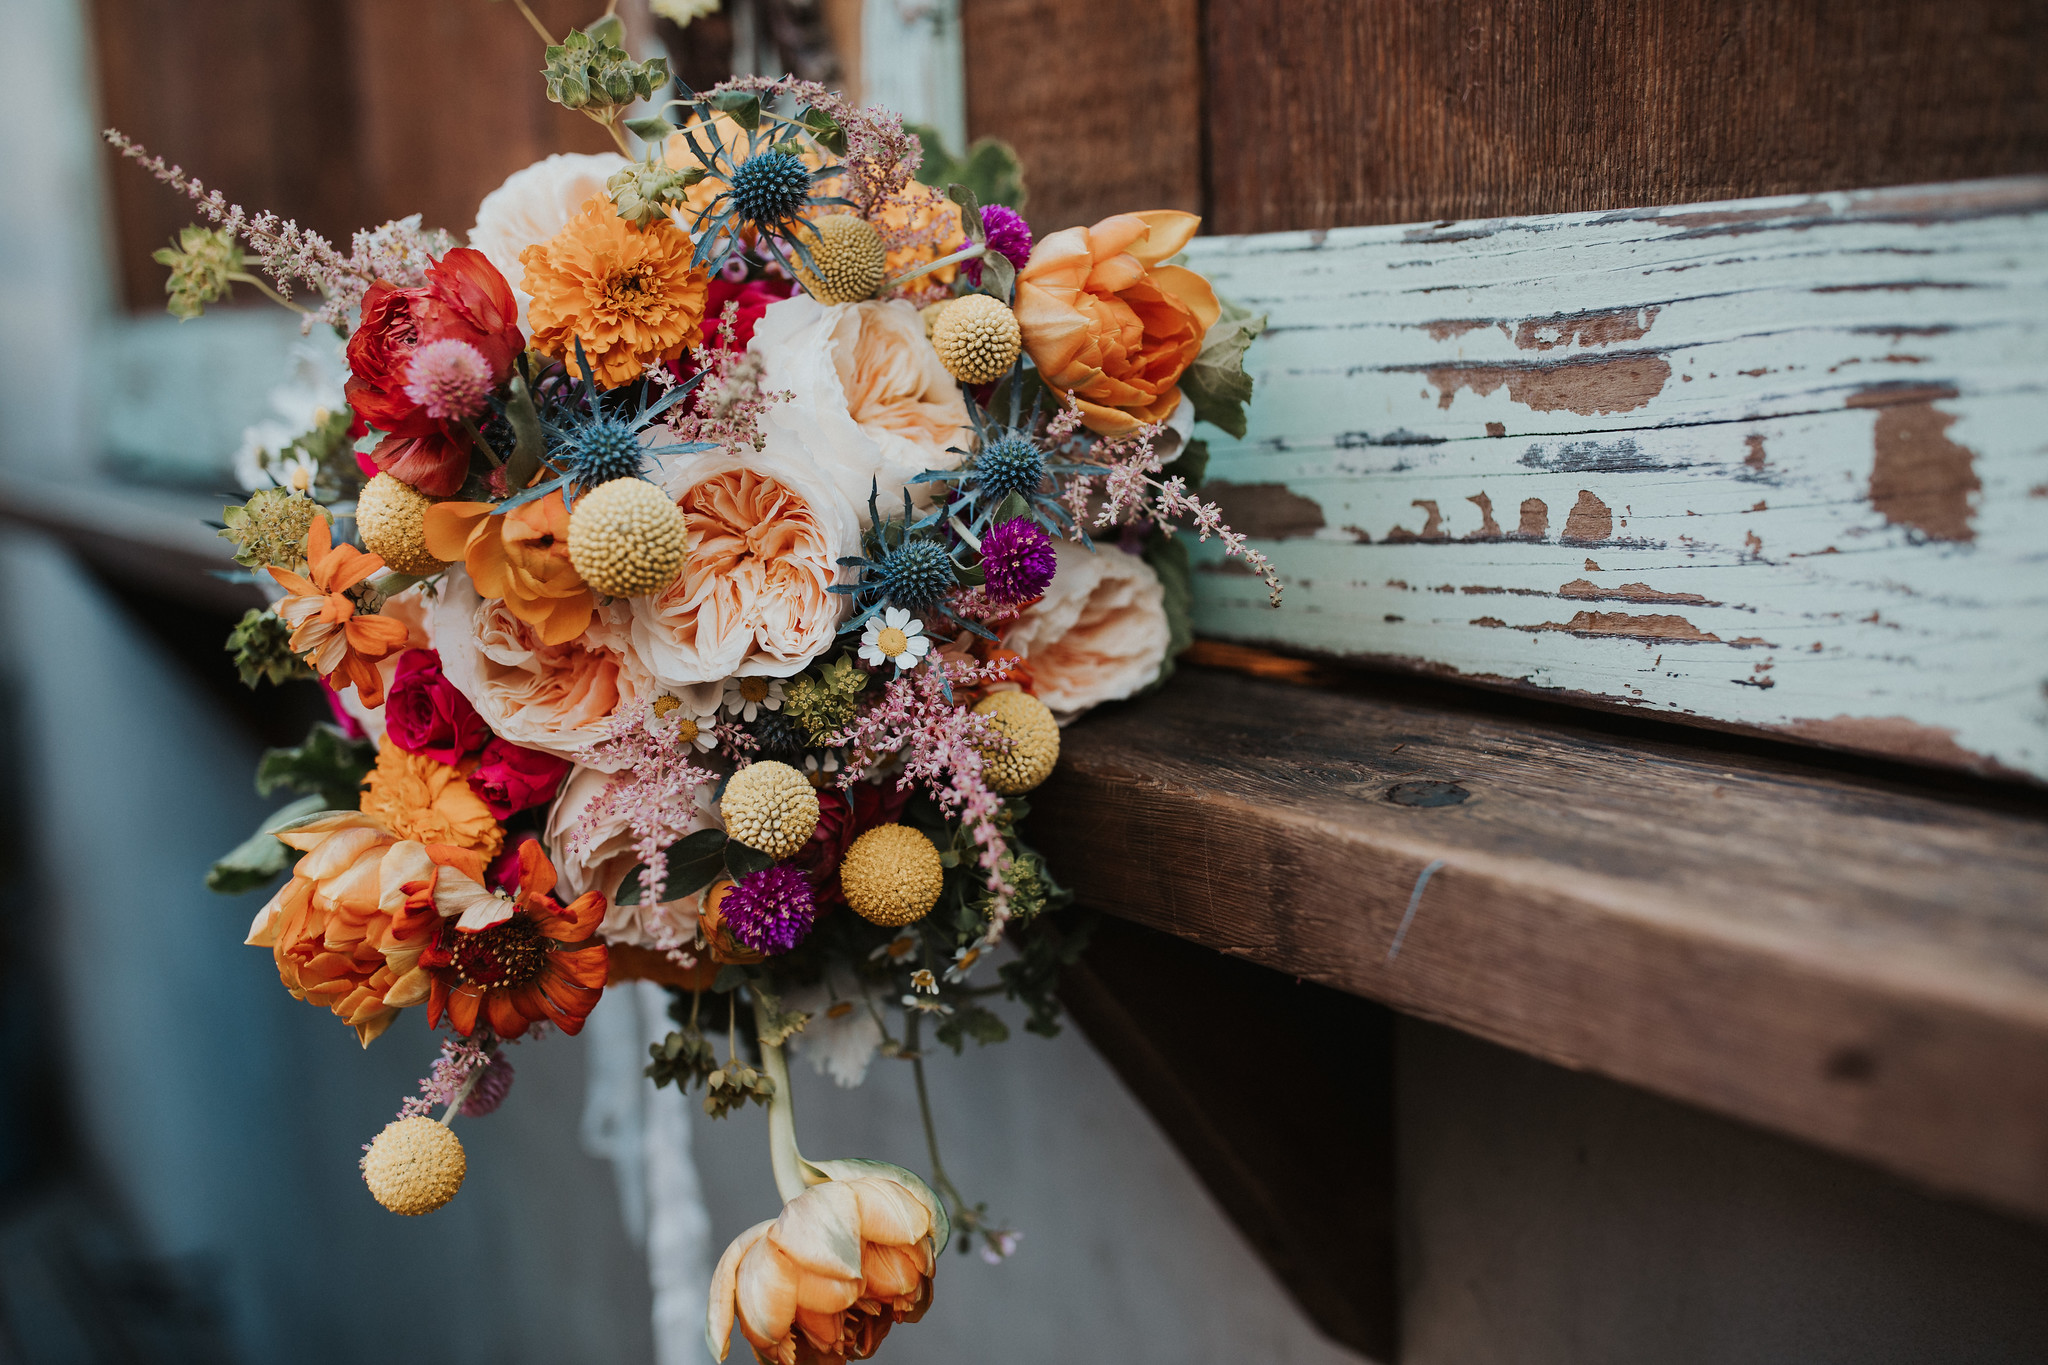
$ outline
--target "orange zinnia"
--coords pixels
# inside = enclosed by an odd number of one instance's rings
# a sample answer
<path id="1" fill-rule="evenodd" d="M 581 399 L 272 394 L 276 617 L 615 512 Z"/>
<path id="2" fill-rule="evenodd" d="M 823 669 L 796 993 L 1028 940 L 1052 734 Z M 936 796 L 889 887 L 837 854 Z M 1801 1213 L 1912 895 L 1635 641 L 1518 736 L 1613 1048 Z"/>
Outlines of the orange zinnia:
<path id="1" fill-rule="evenodd" d="M 502 599 L 515 618 L 537 629 L 543 644 L 559 645 L 584 633 L 595 609 L 594 595 L 572 564 L 568 551 L 569 512 L 562 492 L 557 491 L 494 516 L 491 502 L 440 502 L 428 508 L 423 529 L 429 551 L 444 561 L 463 561 L 481 597 Z"/>
<path id="2" fill-rule="evenodd" d="M 307 533 L 307 576 L 272 566 L 268 570 L 289 596 L 276 607 L 280 618 L 293 627 L 289 646 L 337 691 L 353 684 L 364 707 L 374 709 L 383 703 L 383 682 L 375 661 L 407 645 L 408 629 L 403 623 L 381 615 L 359 614 L 347 591 L 386 567 L 380 557 L 348 545 L 332 546 L 327 520 L 316 517 Z"/>
<path id="3" fill-rule="evenodd" d="M 1088 228 L 1067 228 L 1039 240 L 1017 278 L 1015 310 L 1026 348 L 1047 383 L 1077 400 L 1088 429 L 1106 437 L 1127 436 L 1146 424 L 1169 420 L 1180 401 L 1179 378 L 1199 355 L 1207 330 L 1220 316 L 1220 306 L 1209 283 L 1193 271 L 1163 264 L 1189 242 L 1201 219 L 1183 212 L 1161 210 L 1111 216 Z"/>
<path id="4" fill-rule="evenodd" d="M 519 1038 L 534 1023 L 547 1021 L 575 1035 L 604 990 L 609 955 L 603 943 L 588 943 L 605 915 L 606 899 L 600 892 L 587 892 L 564 909 L 552 896 L 557 874 L 536 840 L 529 839 L 519 846 L 519 877 L 517 898 L 502 896 L 481 885 L 481 877 L 445 869 L 435 900 L 445 915 L 460 909 L 459 918 L 443 922 L 437 941 L 419 960 L 431 973 L 429 1023 L 437 1026 L 445 1013 L 458 1033 L 470 1037 L 482 1021 L 501 1039 Z"/>
<path id="5" fill-rule="evenodd" d="M 601 386 L 611 388 L 633 382 L 652 362 L 675 359 L 686 348 L 697 346 L 708 292 L 708 274 L 691 264 L 695 243 L 673 221 L 662 217 L 641 230 L 620 218 L 609 197 L 597 194 L 552 240 L 524 248 L 519 259 L 525 268 L 522 288 L 533 297 L 528 312 L 534 350 L 566 361 L 575 372 L 578 341 Z"/>
<path id="6" fill-rule="evenodd" d="M 427 1000 L 429 981 L 419 962 L 443 918 L 433 902 L 440 861 L 454 852 L 399 839 L 361 812 L 327 812 L 277 832 L 278 839 L 303 852 L 288 882 L 256 916 L 246 943 L 271 948 L 284 986 L 297 998 L 324 1005 L 356 1030 L 364 1047 L 391 1025 L 401 1008 Z"/>

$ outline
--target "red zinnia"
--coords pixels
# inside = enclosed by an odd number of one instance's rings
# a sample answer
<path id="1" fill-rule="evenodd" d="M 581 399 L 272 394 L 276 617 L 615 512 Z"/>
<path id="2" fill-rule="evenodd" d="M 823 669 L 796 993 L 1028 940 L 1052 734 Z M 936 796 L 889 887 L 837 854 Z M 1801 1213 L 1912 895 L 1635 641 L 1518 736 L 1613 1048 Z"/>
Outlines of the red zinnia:
<path id="1" fill-rule="evenodd" d="M 445 870 L 436 900 L 445 915 L 458 902 L 468 902 L 458 918 L 444 919 L 434 945 L 421 955 L 420 965 L 430 970 L 429 1023 L 437 1027 L 444 1013 L 458 1032 L 469 1037 L 483 1021 L 501 1039 L 519 1038 L 534 1023 L 548 1021 L 575 1035 L 601 995 L 606 980 L 608 953 L 604 943 L 588 943 L 603 918 L 607 904 L 602 894 L 590 891 L 563 908 L 551 895 L 557 874 L 536 839 L 518 846 L 519 877 L 516 897 L 501 897 L 470 878 Z"/>
<path id="2" fill-rule="evenodd" d="M 361 323 L 346 347 L 351 373 L 345 392 L 358 419 L 387 434 L 371 454 L 378 467 L 431 496 L 448 496 L 460 488 L 468 466 L 469 442 L 454 436 L 406 392 L 413 354 L 423 344 L 444 339 L 461 340 L 476 348 L 488 365 L 493 387 L 503 382 L 524 342 L 517 323 L 517 305 L 510 286 L 480 251 L 456 247 L 429 269 L 427 285 L 403 289 L 379 281 L 363 297 Z"/>

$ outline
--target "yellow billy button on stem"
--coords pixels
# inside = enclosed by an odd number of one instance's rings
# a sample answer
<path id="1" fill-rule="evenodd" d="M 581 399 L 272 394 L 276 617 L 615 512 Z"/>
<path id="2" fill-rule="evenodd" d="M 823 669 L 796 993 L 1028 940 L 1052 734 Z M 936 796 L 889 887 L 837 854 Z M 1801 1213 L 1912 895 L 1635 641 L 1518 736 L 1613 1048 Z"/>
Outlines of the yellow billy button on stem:
<path id="1" fill-rule="evenodd" d="M 792 252 L 794 272 L 807 291 L 824 304 L 852 303 L 872 299 L 879 290 L 886 272 L 886 252 L 876 227 L 856 215 L 842 213 L 823 216 L 810 225 L 811 231 L 798 230 L 798 236 L 816 269 L 806 269 L 801 256 Z"/>
<path id="2" fill-rule="evenodd" d="M 993 383 L 1006 374 L 1019 355 L 1022 343 L 1020 324 L 1011 309 L 1000 301 L 986 294 L 970 294 L 951 300 L 931 323 L 930 339 L 947 371 L 960 383 L 975 386 Z"/>
<path id="3" fill-rule="evenodd" d="M 816 791 L 800 770 L 776 760 L 759 760 L 733 773 L 720 800 L 720 812 L 728 834 L 740 843 L 779 860 L 795 855 L 808 841 L 821 815 Z"/>
<path id="4" fill-rule="evenodd" d="M 862 834 L 846 852 L 840 871 L 842 889 L 855 913 L 878 925 L 899 926 L 914 922 L 930 912 L 943 890 L 943 868 L 938 851 L 924 833 L 900 824 L 881 824 Z"/>
<path id="5" fill-rule="evenodd" d="M 658 592 L 672 582 L 684 561 L 686 549 L 685 521 L 682 512 L 661 488 L 636 477 L 624 477 L 604 483 L 577 499 L 569 522 L 568 541 L 569 557 L 578 574 L 596 591 L 614 597 L 634 597 Z"/>
<path id="6" fill-rule="evenodd" d="M 1050 775 L 1059 757 L 1060 730 L 1049 708 L 1037 697 L 1021 691 L 1004 691 L 991 694 L 973 707 L 975 714 L 985 717 L 1010 743 L 1006 749 L 984 751 L 985 773 L 990 788 L 1001 795 L 1018 795 L 1034 789 Z"/>
<path id="7" fill-rule="evenodd" d="M 366 1184 L 377 1202 L 395 1214 L 417 1216 L 433 1212 L 454 1198 L 466 1176 L 466 1154 L 450 1125 L 483 1079 L 490 1063 L 486 1061 L 477 1065 L 456 1091 L 439 1120 L 419 1113 L 389 1123 L 372 1142 L 359 1164 Z"/>
<path id="8" fill-rule="evenodd" d="M 429 551 L 424 540 L 424 518 L 431 499 L 388 473 L 379 473 L 365 485 L 358 497 L 356 512 L 357 527 L 365 549 L 381 558 L 392 571 L 416 577 L 429 577 L 449 566 Z"/>

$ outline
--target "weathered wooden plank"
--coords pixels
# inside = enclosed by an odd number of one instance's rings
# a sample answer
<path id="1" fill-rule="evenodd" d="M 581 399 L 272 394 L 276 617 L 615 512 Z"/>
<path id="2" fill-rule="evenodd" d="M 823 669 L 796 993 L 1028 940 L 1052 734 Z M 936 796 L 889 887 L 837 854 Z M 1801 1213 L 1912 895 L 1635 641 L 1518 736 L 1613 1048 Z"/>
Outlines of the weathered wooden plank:
<path id="1" fill-rule="evenodd" d="M 1234 233 L 1501 214 L 1549 213 L 2048 170 L 2048 9 L 2037 0 L 1516 0 L 1208 0 L 1203 9 L 1211 228 Z"/>
<path id="2" fill-rule="evenodd" d="M 2048 777 L 2048 286 L 2048 178 L 1595 214 L 1197 240 L 1190 254 L 1221 290 L 1272 317 L 1248 364 L 1258 378 L 1248 440 L 1216 443 L 1211 488 L 1234 524 L 1261 540 L 1289 580 L 1285 607 L 1274 613 L 1253 580 L 1231 576 L 1212 545 L 1198 549 L 1197 628 L 1205 633 L 1380 661 L 1983 771 Z"/>
<path id="3" fill-rule="evenodd" d="M 1033 807 L 1034 840 L 1092 904 L 1207 946 L 1819 1144 L 1937 1187 L 2038 1218 L 2048 1218 L 2048 831 L 2040 805 L 1938 799 L 1890 784 L 1774 760 L 1233 676 L 1190 667 L 1146 703 L 1089 716 L 1069 731 L 1060 768 Z"/>

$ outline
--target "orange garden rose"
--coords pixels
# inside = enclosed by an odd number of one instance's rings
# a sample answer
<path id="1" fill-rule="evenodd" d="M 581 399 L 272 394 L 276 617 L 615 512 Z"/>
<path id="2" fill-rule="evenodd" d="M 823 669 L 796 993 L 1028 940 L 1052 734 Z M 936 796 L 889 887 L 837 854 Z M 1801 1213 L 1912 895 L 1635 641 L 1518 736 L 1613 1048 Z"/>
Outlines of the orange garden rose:
<path id="1" fill-rule="evenodd" d="M 505 833 L 481 797 L 470 787 L 465 770 L 402 749 L 388 740 L 380 745 L 376 766 L 367 779 L 361 810 L 398 836 L 428 844 L 441 844 L 467 849 L 487 860 L 497 856 Z"/>
<path id="2" fill-rule="evenodd" d="M 1109 438 L 1130 434 L 1146 423 L 1166 422 L 1180 402 L 1179 379 L 1200 352 L 1206 332 L 1221 313 L 1209 283 L 1195 272 L 1161 263 L 1184 248 L 1199 225 L 1200 218 L 1180 211 L 1159 210 L 1111 216 L 1089 228 L 1067 228 L 1038 241 L 1017 280 L 1015 310 L 1029 354 L 1049 385 L 1077 399 L 1087 428 Z"/>
<path id="3" fill-rule="evenodd" d="M 456 849 L 431 850 L 418 841 L 401 840 L 364 812 L 329 812 L 282 830 L 275 837 L 303 853 L 288 882 L 256 916 L 246 943 L 271 948 L 283 983 L 294 997 L 323 1005 L 356 1030 L 364 1047 L 390 1026 L 401 1008 L 426 1001 L 429 991 L 428 975 L 417 967 L 423 950 L 432 942 L 441 919 L 432 899 L 442 862 L 463 857 Z"/>
<path id="4" fill-rule="evenodd" d="M 555 238 L 522 250 L 523 288 L 532 298 L 528 313 L 534 350 L 564 360 L 576 374 L 575 343 L 579 341 L 601 387 L 617 387 L 637 379 L 651 363 L 673 359 L 698 344 L 708 289 L 707 272 L 691 266 L 694 243 L 672 220 L 658 219 L 642 230 L 620 218 L 608 196 L 592 197 Z"/>
<path id="5" fill-rule="evenodd" d="M 309 528 L 306 545 L 308 569 L 304 576 L 273 566 L 268 570 L 288 595 L 277 607 L 278 615 L 293 628 L 289 646 L 337 690 L 354 686 L 365 707 L 381 705 L 385 683 L 375 662 L 407 644 L 407 625 L 379 615 L 359 613 L 346 592 L 386 567 L 379 557 L 347 545 L 333 546 L 327 520 L 317 516 Z"/>
<path id="6" fill-rule="evenodd" d="M 502 599 L 514 616 L 535 628 L 542 642 L 553 645 L 570 640 L 586 631 L 595 607 L 595 596 L 571 563 L 568 551 L 569 512 L 562 493 L 557 491 L 494 516 L 493 504 L 481 502 L 445 502 L 432 505 L 426 512 L 425 536 L 430 552 L 448 562 L 463 562 L 483 597 Z"/>
<path id="7" fill-rule="evenodd" d="M 918 1321 L 929 1307 L 936 1256 L 934 1240 L 943 1216 L 932 1194 L 880 1173 L 894 1169 L 880 1163 L 832 1162 L 814 1164 L 842 1176 L 811 1185 L 786 1203 L 779 1217 L 749 1229 L 729 1245 L 714 1271 L 707 1324 L 707 1341 L 718 1360 L 726 1359 L 731 1329 L 736 1324 L 761 1361 L 777 1365 L 834 1365 L 871 1358 L 895 1323 Z"/>

